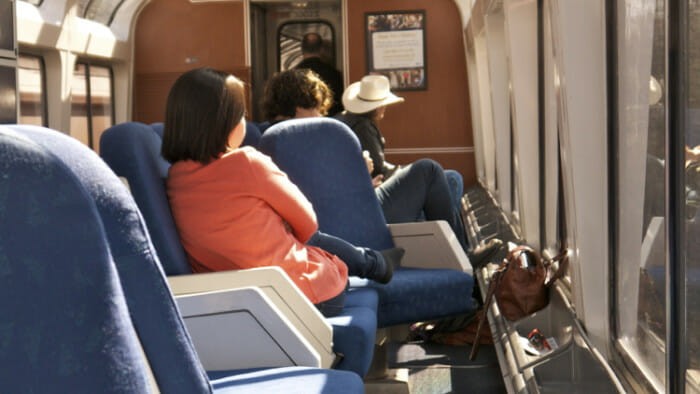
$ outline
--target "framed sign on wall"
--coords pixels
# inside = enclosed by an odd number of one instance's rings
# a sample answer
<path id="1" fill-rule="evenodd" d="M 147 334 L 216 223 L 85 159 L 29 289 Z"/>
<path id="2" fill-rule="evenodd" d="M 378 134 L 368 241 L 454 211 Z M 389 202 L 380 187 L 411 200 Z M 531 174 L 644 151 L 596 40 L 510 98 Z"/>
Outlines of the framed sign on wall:
<path id="1" fill-rule="evenodd" d="M 389 78 L 393 90 L 425 90 L 427 86 L 425 52 L 425 11 L 421 10 L 413 11 L 389 11 L 378 13 L 365 13 L 366 26 L 367 68 L 369 74 L 383 74 Z"/>

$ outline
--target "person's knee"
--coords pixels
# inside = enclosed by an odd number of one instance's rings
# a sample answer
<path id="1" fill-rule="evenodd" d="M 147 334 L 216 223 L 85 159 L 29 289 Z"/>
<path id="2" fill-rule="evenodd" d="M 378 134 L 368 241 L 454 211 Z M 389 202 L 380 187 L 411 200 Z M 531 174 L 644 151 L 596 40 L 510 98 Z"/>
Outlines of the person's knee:
<path id="1" fill-rule="evenodd" d="M 431 159 L 420 159 L 411 164 L 411 165 L 414 170 L 428 176 L 433 177 L 438 174 L 445 172 L 439 163 Z"/>

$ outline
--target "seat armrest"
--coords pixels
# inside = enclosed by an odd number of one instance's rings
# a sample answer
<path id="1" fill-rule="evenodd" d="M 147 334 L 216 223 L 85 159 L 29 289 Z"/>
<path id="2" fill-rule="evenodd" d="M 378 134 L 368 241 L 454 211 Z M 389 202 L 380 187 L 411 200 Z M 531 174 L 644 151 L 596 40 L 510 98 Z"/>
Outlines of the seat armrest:
<path id="1" fill-rule="evenodd" d="M 245 287 L 258 287 L 290 322 L 317 350 L 321 357 L 321 365 L 325 368 L 330 367 L 334 361 L 335 357 L 332 346 L 332 327 L 316 308 L 296 286 L 282 269 L 278 267 L 264 267 L 251 269 L 172 276 L 168 277 L 168 281 L 174 296 L 203 293 L 222 290 L 227 290 Z"/>
<path id="2" fill-rule="evenodd" d="M 429 221 L 393 224 L 387 224 L 396 246 L 404 248 L 406 252 L 401 262 L 401 266 L 415 268 L 449 268 L 459 270 L 473 275 L 472 267 L 467 256 L 449 225 L 446 221 Z"/>
<path id="3" fill-rule="evenodd" d="M 262 291 L 253 287 L 178 296 L 175 298 L 188 331 L 200 359 L 205 369 L 209 371 L 234 370 L 252 368 L 263 368 L 287 366 L 298 366 L 321 367 L 321 356 L 305 338 L 288 320 Z"/>

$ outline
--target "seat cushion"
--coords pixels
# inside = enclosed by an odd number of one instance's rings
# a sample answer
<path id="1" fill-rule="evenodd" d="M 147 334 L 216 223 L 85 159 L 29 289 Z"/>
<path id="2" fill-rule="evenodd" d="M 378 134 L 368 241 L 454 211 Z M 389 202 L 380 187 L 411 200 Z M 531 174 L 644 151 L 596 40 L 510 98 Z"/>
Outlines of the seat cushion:
<path id="1" fill-rule="evenodd" d="M 247 393 L 254 394 L 272 393 L 299 394 L 312 394 L 316 393 L 331 394 L 345 394 L 364 393 L 364 388 L 362 380 L 358 375 L 350 372 L 302 367 L 288 367 L 246 372 L 211 381 L 215 394 L 228 393 L 243 394 Z"/>
<path id="2" fill-rule="evenodd" d="M 340 315 L 326 319 L 333 326 L 333 350 L 343 355 L 343 359 L 337 364 L 336 369 L 352 371 L 364 377 L 370 369 L 376 336 L 378 295 L 374 289 L 365 288 L 348 291 L 345 307 Z"/>
<path id="3" fill-rule="evenodd" d="M 382 327 L 440 318 L 473 310 L 476 306 L 472 297 L 472 291 L 474 283 L 472 276 L 465 273 L 449 269 L 422 269 L 402 268 L 395 270 L 392 280 L 385 286 L 372 281 L 353 277 L 350 282 L 352 288 L 374 288 L 379 294 L 378 327 Z"/>

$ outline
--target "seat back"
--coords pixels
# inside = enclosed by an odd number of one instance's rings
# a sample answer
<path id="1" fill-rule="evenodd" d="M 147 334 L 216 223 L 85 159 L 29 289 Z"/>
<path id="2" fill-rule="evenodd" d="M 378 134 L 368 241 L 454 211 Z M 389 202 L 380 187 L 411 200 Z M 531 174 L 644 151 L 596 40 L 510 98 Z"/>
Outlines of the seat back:
<path id="1" fill-rule="evenodd" d="M 131 317 L 158 386 L 162 392 L 206 392 L 210 390 L 209 383 L 174 302 L 142 217 L 130 193 L 105 163 L 93 152 L 72 138 L 52 130 L 31 126 L 9 126 L 15 131 L 52 153 L 62 165 L 72 171 L 87 194 L 94 201 L 103 226 L 111 255 L 117 269 Z M 151 127 L 145 126 L 152 133 Z"/>
<path id="2" fill-rule="evenodd" d="M 157 252 L 166 275 L 188 274 L 192 272 L 188 262 L 171 213 L 165 187 L 165 181 L 170 165 L 160 154 L 162 142 L 162 124 L 147 125 L 137 122 L 127 122 L 110 127 L 103 134 L 100 141 L 100 153 L 103 159 L 116 174 L 126 179 L 132 194 L 145 220 L 149 233 Z"/>
<path id="3" fill-rule="evenodd" d="M 357 137 L 345 124 L 331 118 L 315 118 L 284 121 L 273 125 L 264 132 L 258 149 L 271 156 L 275 162 L 301 190 L 312 203 L 317 214 L 320 230 L 340 237 L 356 245 L 381 250 L 394 245 L 379 202 L 374 192 Z M 403 267 L 394 271 L 393 279 L 385 285 L 357 278 L 351 278 L 351 287 L 374 287 L 379 294 L 378 326 L 383 327 L 445 317 L 473 310 L 475 305 L 472 301 L 473 277 L 467 273 L 450 269 L 415 269 Z"/>
<path id="4" fill-rule="evenodd" d="M 116 392 L 151 392 L 146 365 L 110 254 L 104 229 L 94 202 L 72 170 L 40 144 L 7 126 L 0 126 L 0 302 L 3 313 L 0 332 L 0 392 Z"/>
<path id="5" fill-rule="evenodd" d="M 286 172 L 292 182 L 297 185 L 311 202 L 317 214 L 320 230 L 344 239 L 354 244 L 380 250 L 393 247 L 393 242 L 380 205 L 372 187 L 370 176 L 364 163 L 359 142 L 353 132 L 343 123 L 331 118 L 290 119 L 271 126 L 264 133 L 260 141 L 259 150 L 272 157 L 275 163 Z"/>

